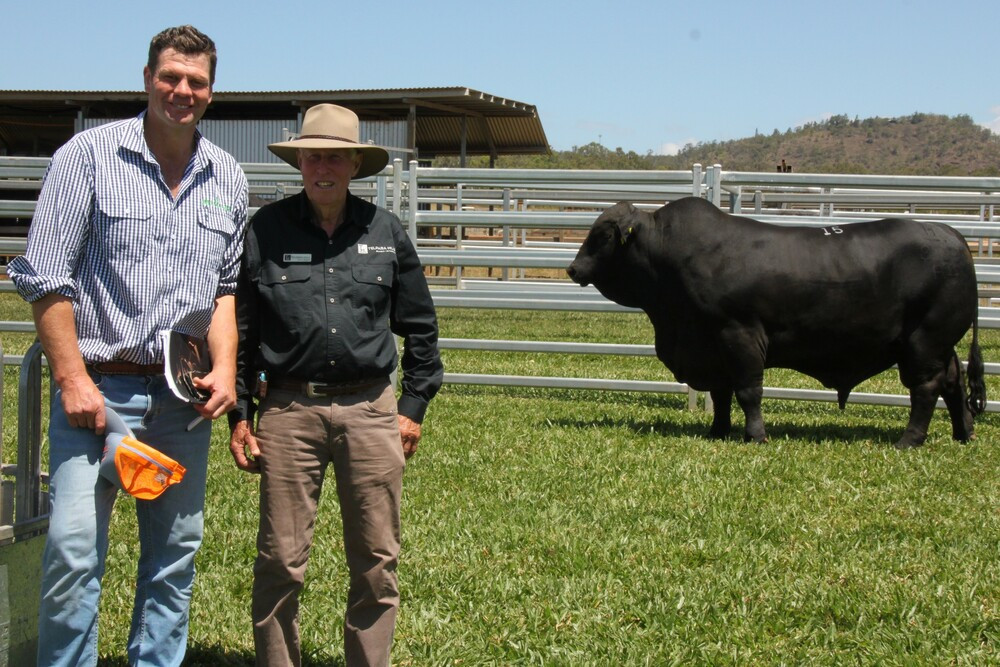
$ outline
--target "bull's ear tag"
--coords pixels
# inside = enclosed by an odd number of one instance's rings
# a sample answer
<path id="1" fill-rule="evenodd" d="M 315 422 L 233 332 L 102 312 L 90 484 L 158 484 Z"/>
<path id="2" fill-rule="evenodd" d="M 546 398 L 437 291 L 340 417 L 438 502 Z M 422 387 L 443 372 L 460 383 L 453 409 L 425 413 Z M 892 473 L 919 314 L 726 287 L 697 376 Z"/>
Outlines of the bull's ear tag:
<path id="1" fill-rule="evenodd" d="M 629 227 L 626 232 L 624 236 L 622 236 L 621 241 L 621 245 L 625 245 L 627 240 L 628 236 L 632 233 L 633 229 L 632 227 Z"/>

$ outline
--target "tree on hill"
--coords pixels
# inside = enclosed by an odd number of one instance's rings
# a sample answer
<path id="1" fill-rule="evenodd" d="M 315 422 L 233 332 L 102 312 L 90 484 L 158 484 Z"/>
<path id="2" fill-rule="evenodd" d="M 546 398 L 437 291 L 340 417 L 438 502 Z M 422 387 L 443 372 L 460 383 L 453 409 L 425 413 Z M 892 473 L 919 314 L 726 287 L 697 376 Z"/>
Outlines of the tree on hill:
<path id="1" fill-rule="evenodd" d="M 619 148 L 611 150 L 595 142 L 566 151 L 555 151 L 539 156 L 501 156 L 496 166 L 502 168 L 605 169 L 689 169 L 695 162 L 704 165 L 720 164 L 729 171 L 774 171 L 783 159 L 796 172 L 831 173 L 1000 176 L 1000 136 L 977 124 L 967 114 L 953 117 L 924 113 L 915 113 L 906 117 L 853 119 L 843 114 L 782 132 L 776 129 L 769 135 L 758 133 L 752 137 L 728 141 L 710 141 L 686 146 L 675 156 L 640 154 Z M 457 166 L 457 158 L 435 159 L 435 166 Z M 487 167 L 487 158 L 474 157 L 468 161 L 469 166 Z"/>

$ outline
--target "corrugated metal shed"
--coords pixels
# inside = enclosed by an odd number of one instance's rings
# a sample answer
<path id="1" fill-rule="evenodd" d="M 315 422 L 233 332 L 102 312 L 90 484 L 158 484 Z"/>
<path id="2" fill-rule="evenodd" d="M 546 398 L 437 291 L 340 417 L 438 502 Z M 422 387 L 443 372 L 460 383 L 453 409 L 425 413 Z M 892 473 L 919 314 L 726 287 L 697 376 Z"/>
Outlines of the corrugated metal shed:
<path id="1" fill-rule="evenodd" d="M 488 155 L 545 153 L 550 149 L 535 106 L 464 87 L 365 90 L 214 92 L 213 102 L 203 120 L 206 136 L 226 138 L 219 145 L 231 144 L 238 151 L 283 138 L 271 138 L 276 123 L 294 132 L 305 109 L 317 103 L 334 102 L 356 111 L 370 135 L 361 137 L 379 144 L 413 151 L 421 159 L 442 155 L 483 154 Z M 12 155 L 49 155 L 76 131 L 97 121 L 134 116 L 146 106 L 146 93 L 131 91 L 0 91 L 0 151 Z M 226 121 L 224 126 L 208 128 L 216 121 Z"/>
<path id="2" fill-rule="evenodd" d="M 231 154 L 240 163 L 263 163 L 280 161 L 267 148 L 268 144 L 285 140 L 299 131 L 298 120 L 247 120 L 203 119 L 199 124 L 199 129 L 205 137 Z M 398 146 L 406 140 L 406 123 L 398 121 L 361 121 L 359 129 L 360 141 L 389 147 Z M 84 118 L 81 129 L 88 129 L 120 119 Z M 390 151 L 390 161 L 396 158 L 409 161 L 409 153 L 405 151 Z"/>

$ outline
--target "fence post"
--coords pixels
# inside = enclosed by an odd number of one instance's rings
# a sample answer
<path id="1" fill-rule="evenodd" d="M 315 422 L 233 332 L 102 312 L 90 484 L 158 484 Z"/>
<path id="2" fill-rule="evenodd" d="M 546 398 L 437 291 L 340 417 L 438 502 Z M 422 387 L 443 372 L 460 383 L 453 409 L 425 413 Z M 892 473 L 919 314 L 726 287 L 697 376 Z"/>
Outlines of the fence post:
<path id="1" fill-rule="evenodd" d="M 455 247 L 458 251 L 462 249 L 464 232 L 463 225 L 459 224 L 454 227 L 455 240 L 456 244 Z M 460 213 L 463 209 L 463 183 L 456 183 L 456 200 L 455 209 Z M 455 284 L 456 288 L 461 287 L 462 281 L 463 266 L 457 265 L 454 268 Z"/>
<path id="2" fill-rule="evenodd" d="M 19 381 L 18 424 L 18 462 L 16 478 L 16 497 L 15 518 L 17 522 L 24 522 L 42 515 L 41 468 L 41 401 L 42 367 L 41 363 L 42 349 L 41 343 L 36 341 L 29 349 L 22 362 Z"/>
<path id="3" fill-rule="evenodd" d="M 396 157 L 393 162 L 393 175 L 392 198 L 392 211 L 395 216 L 400 217 L 402 200 L 402 160 Z"/>
<path id="4" fill-rule="evenodd" d="M 417 160 L 410 160 L 409 165 L 408 194 L 408 232 L 415 247 L 417 244 L 417 226 L 416 222 L 418 206 L 418 180 L 417 176 L 418 164 Z"/>
<path id="5" fill-rule="evenodd" d="M 736 186 L 736 188 L 729 192 L 729 209 L 732 214 L 739 214 L 742 212 L 741 208 L 742 186 Z"/>
<path id="6" fill-rule="evenodd" d="M 692 195 L 696 197 L 701 197 L 702 193 L 702 165 L 699 163 L 695 163 L 692 167 Z"/>
<path id="7" fill-rule="evenodd" d="M 715 164 L 710 169 L 710 175 L 712 199 L 711 200 L 714 205 L 721 208 L 721 195 L 722 173 L 722 168 L 720 164 Z"/>
<path id="8" fill-rule="evenodd" d="M 0 341 L 0 466 L 4 464 L 3 451 L 3 414 L 2 403 L 4 399 L 4 370 L 5 368 L 2 341 Z M 7 507 L 6 487 L 2 478 L 2 471 L 0 471 L 0 524 L 4 523 L 7 518 L 5 515 Z M 13 523 L 11 515 L 8 522 Z M 10 507 L 13 508 L 13 501 L 11 500 Z"/>
<path id="9" fill-rule="evenodd" d="M 502 192 L 502 210 L 508 213 L 511 209 L 511 188 L 504 188 Z M 507 247 L 511 245 L 511 229 L 509 224 L 502 227 L 502 246 Z M 503 267 L 501 272 L 502 280 L 509 280 L 509 268 Z"/>
<path id="10" fill-rule="evenodd" d="M 387 176 L 383 174 L 376 175 L 376 206 L 384 209 L 387 208 L 387 196 L 386 192 L 387 188 Z"/>

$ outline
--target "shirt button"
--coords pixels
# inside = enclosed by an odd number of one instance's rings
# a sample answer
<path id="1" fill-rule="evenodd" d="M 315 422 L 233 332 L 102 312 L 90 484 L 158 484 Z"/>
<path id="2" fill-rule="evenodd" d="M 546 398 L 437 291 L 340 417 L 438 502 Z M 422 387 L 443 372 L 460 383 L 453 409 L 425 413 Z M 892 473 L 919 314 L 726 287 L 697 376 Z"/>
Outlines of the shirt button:
<path id="1" fill-rule="evenodd" d="M 336 361 L 331 360 L 329 363 L 330 366 L 334 366 L 336 365 Z"/>
<path id="2" fill-rule="evenodd" d="M 336 334 L 337 332 L 336 328 L 331 328 L 331 333 Z"/>
<path id="3" fill-rule="evenodd" d="M 331 303 L 335 303 L 335 298 L 330 298 L 329 301 Z"/>
<path id="4" fill-rule="evenodd" d="M 334 269 L 333 268 L 329 268 L 328 271 L 328 273 L 334 273 Z"/>
<path id="5" fill-rule="evenodd" d="M 378 276 L 377 279 L 378 282 L 381 282 L 382 281 L 382 277 L 380 276 Z"/>
<path id="6" fill-rule="evenodd" d="M 284 274 L 283 276 L 282 274 L 281 279 L 283 281 L 287 280 L 287 278 Z"/>

